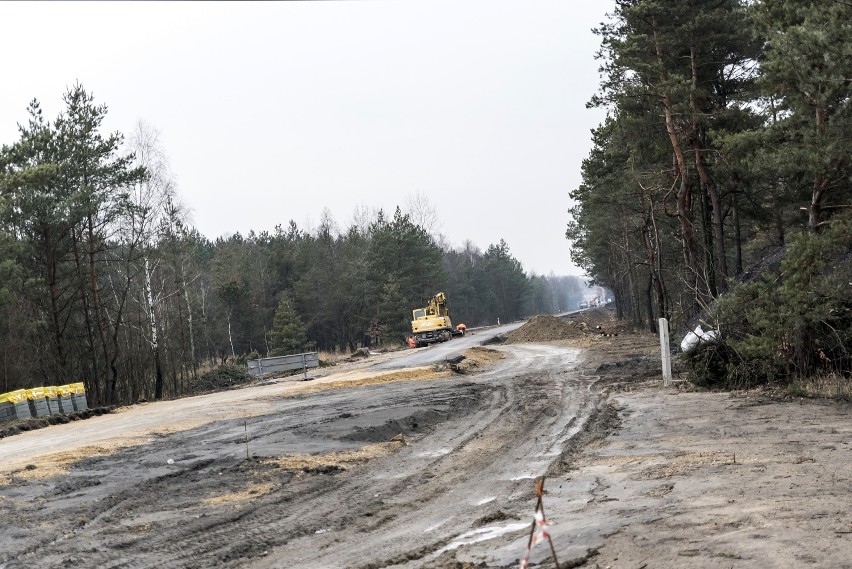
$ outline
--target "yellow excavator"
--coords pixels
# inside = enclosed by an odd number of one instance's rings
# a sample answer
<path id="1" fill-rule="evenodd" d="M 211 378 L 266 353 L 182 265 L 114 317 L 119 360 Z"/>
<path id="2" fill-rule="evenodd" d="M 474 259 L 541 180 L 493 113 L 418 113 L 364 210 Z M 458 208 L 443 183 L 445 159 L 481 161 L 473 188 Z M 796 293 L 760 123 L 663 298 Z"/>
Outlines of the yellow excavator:
<path id="1" fill-rule="evenodd" d="M 453 327 L 446 303 L 446 297 L 443 292 L 439 292 L 429 300 L 425 307 L 413 309 L 412 332 L 413 347 L 421 347 L 432 343 L 448 341 L 455 335 L 460 335 L 463 331 L 456 331 Z"/>

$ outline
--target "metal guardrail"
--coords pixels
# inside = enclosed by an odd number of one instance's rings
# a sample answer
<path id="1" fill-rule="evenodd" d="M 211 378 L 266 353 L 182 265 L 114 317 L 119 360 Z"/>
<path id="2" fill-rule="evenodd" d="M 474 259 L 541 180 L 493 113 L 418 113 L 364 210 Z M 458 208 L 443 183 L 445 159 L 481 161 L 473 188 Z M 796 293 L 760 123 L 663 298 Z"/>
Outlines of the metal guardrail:
<path id="1" fill-rule="evenodd" d="M 306 353 L 250 360 L 247 362 L 249 374 L 256 377 L 286 371 L 290 371 L 302 369 L 307 379 L 307 368 L 315 368 L 319 366 L 319 361 L 317 352 Z"/>

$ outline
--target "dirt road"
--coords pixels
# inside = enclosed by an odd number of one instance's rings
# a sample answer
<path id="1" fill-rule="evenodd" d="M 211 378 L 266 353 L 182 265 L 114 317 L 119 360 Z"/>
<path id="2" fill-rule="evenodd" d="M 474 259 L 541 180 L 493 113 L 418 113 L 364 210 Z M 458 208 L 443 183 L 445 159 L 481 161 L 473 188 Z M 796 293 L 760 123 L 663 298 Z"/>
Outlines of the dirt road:
<path id="1" fill-rule="evenodd" d="M 9 473 L 0 507 L 4 519 L 17 521 L 4 527 L 0 539 L 0 563 L 10 567 L 200 567 L 223 566 L 258 567 L 384 567 L 406 560 L 434 561 L 471 542 L 503 534 L 520 541 L 528 523 L 517 515 L 527 508 L 531 479 L 545 471 L 600 398 L 589 390 L 589 381 L 572 372 L 579 350 L 545 345 L 522 345 L 505 348 L 506 358 L 485 373 L 423 381 L 402 381 L 297 395 L 265 397 L 266 413 L 244 418 L 221 419 L 186 430 L 165 423 L 132 446 L 67 464 L 67 472 L 50 470 L 57 462 L 31 460 L 34 467 L 21 466 Z M 196 407 L 206 400 L 211 414 L 224 414 L 218 395 L 190 403 Z M 508 549 L 491 557 L 499 565 L 513 563 L 519 552 Z M 86 421 L 92 431 L 121 417 L 115 414 Z M 25 435 L 33 441 L 51 438 L 53 427 Z M 174 419 L 186 404 L 168 402 L 168 412 Z M 158 404 L 125 413 L 147 415 Z M 0 443 L 6 453 L 17 437 Z M 142 418 L 133 417 L 129 423 L 143 427 Z"/>
<path id="2" fill-rule="evenodd" d="M 616 339 L 590 336 L 561 342 L 507 344 L 495 348 L 505 357 L 461 375 L 431 368 L 379 371 L 362 363 L 307 383 L 291 381 L 176 401 L 132 407 L 123 412 L 0 439 L 0 568 L 39 567 L 169 568 L 234 567 L 246 568 L 517 567 L 525 552 L 534 503 L 533 477 L 547 474 L 545 503 L 561 567 L 629 568 L 684 567 L 851 567 L 852 456 L 849 405 L 808 402 L 781 402 L 752 394 L 713 394 L 659 389 L 654 337 L 624 334 Z M 549 548 L 539 545 L 530 556 L 533 566 L 552 567 Z"/>

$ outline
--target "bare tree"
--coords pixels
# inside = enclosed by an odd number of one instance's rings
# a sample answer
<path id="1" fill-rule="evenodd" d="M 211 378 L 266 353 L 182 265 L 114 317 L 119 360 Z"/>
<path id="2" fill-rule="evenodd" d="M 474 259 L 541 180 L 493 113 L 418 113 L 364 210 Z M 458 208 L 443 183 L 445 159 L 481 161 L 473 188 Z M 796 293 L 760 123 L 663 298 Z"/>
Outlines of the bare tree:
<path id="1" fill-rule="evenodd" d="M 431 202 L 426 194 L 419 189 L 413 194 L 409 194 L 406 198 L 405 202 L 404 213 L 408 215 L 411 222 L 425 229 L 430 236 L 437 242 L 440 234 L 441 224 L 440 218 L 436 208 Z"/>
<path id="2" fill-rule="evenodd" d="M 153 277 L 160 261 L 156 259 L 152 260 L 152 254 L 157 248 L 165 233 L 172 230 L 173 219 L 182 209 L 176 199 L 174 179 L 157 130 L 140 120 L 130 140 L 138 165 L 145 168 L 147 176 L 130 189 L 130 196 L 134 206 L 127 226 L 128 238 L 141 243 L 142 253 L 143 291 L 141 295 L 148 326 L 148 340 L 154 360 L 155 374 L 155 398 L 162 398 L 164 384 L 160 333 L 157 313 L 165 298 L 179 293 L 179 291 L 154 290 Z M 185 280 L 182 269 L 177 279 L 185 290 Z M 183 294 L 185 301 L 189 302 L 188 294 Z M 188 316 L 191 320 L 191 309 Z"/>

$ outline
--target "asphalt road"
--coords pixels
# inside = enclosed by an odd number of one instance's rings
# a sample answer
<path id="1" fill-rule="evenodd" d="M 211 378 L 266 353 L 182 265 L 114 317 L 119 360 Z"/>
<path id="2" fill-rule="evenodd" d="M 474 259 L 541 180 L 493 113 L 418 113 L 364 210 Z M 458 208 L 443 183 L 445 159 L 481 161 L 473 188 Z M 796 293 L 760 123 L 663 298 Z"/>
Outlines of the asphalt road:
<path id="1" fill-rule="evenodd" d="M 371 368 L 378 370 L 401 369 L 436 364 L 461 355 L 471 347 L 483 345 L 496 336 L 509 333 L 523 325 L 525 320 L 513 323 L 490 327 L 471 329 L 463 337 L 454 337 L 451 341 L 433 344 L 427 347 L 412 349 L 410 353 L 395 359 L 376 364 Z"/>

